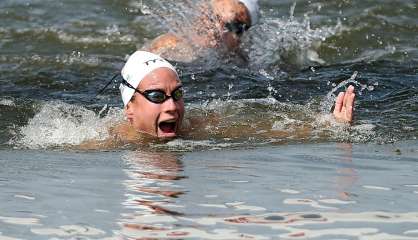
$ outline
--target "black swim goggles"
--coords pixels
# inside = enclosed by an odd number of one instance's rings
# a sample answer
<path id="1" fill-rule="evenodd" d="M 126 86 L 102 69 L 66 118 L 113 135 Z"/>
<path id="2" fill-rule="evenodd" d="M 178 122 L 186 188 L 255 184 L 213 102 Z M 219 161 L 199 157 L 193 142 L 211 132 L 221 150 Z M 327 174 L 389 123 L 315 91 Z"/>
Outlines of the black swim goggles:
<path id="1" fill-rule="evenodd" d="M 166 93 L 162 90 L 157 89 L 153 90 L 147 90 L 142 92 L 135 88 L 125 80 L 123 78 L 122 83 L 122 84 L 134 90 L 138 93 L 145 97 L 148 101 L 153 102 L 151 103 L 161 104 L 170 98 L 172 98 L 175 102 L 179 100 L 184 96 L 184 92 L 182 86 L 177 87 L 175 90 L 173 90 L 169 96 L 165 94 Z"/>
<path id="2" fill-rule="evenodd" d="M 251 27 L 245 23 L 238 21 L 232 21 L 230 22 L 226 22 L 224 26 L 227 32 L 231 32 L 237 34 L 237 35 L 241 35 Z"/>

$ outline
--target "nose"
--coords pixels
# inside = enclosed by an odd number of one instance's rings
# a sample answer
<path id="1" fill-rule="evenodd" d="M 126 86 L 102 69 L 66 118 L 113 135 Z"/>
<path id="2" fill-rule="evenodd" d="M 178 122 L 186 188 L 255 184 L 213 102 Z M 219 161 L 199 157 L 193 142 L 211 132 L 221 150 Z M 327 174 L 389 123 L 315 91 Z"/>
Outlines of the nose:
<path id="1" fill-rule="evenodd" d="M 163 112 L 171 113 L 175 112 L 178 108 L 178 102 L 175 102 L 173 98 L 171 97 L 166 100 L 166 101 L 162 103 Z"/>

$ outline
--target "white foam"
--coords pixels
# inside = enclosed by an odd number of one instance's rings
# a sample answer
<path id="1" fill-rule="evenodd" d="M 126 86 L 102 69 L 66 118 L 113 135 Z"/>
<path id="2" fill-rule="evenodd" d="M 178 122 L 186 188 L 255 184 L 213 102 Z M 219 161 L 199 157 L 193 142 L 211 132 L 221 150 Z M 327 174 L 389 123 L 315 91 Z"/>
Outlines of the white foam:
<path id="1" fill-rule="evenodd" d="M 15 107 L 15 102 L 13 100 L 9 99 L 0 99 L 0 105 L 13 107 L 14 105 Z"/>
<path id="2" fill-rule="evenodd" d="M 4 223 L 18 225 L 40 225 L 39 220 L 40 219 L 34 218 L 26 218 L 10 217 L 6 217 L 0 216 L 0 221 Z"/>
<path id="3" fill-rule="evenodd" d="M 345 201 L 337 199 L 320 199 L 319 202 L 327 204 L 334 204 L 338 205 L 353 204 L 357 202 L 353 201 Z"/>
<path id="4" fill-rule="evenodd" d="M 68 65 L 77 64 L 81 64 L 91 66 L 96 66 L 100 65 L 100 61 L 98 57 L 96 56 L 87 56 L 83 53 L 77 51 L 73 51 L 73 52 L 67 55 L 64 55 L 56 56 L 55 61 L 61 63 Z"/>
<path id="5" fill-rule="evenodd" d="M 24 195 L 18 194 L 14 195 L 15 198 L 19 198 L 29 200 L 35 200 L 35 197 L 31 196 Z"/>
<path id="6" fill-rule="evenodd" d="M 249 30 L 250 34 L 244 36 L 243 43 L 252 65 L 261 66 L 267 66 L 285 63 L 300 66 L 305 66 L 313 62 L 323 64 L 326 62 L 321 59 L 316 50 L 320 47 L 321 43 L 330 37 L 338 34 L 343 28 L 339 25 L 312 29 L 310 25 L 310 21 L 307 17 L 304 21 L 299 21 L 292 16 L 287 19 L 265 18 L 262 24 L 254 26 Z"/>
<path id="7" fill-rule="evenodd" d="M 98 66 L 102 63 L 98 56 L 92 55 L 87 55 L 81 52 L 75 51 L 68 54 L 61 54 L 53 56 L 41 56 L 36 54 L 29 56 L 25 56 L 21 55 L 17 56 L 0 56 L 0 62 L 4 62 L 20 64 L 44 64 L 46 65 L 51 64 L 55 64 L 60 63 L 66 65 L 73 65 L 78 64 L 76 65 Z"/>
<path id="8" fill-rule="evenodd" d="M 238 205 L 233 207 L 237 210 L 248 211 L 266 211 L 266 209 L 262 207 L 257 206 L 245 205 Z"/>
<path id="9" fill-rule="evenodd" d="M 386 191 L 390 191 L 393 189 L 386 187 L 379 186 L 367 185 L 363 185 L 362 187 L 367 189 L 380 190 Z"/>
<path id="10" fill-rule="evenodd" d="M 105 140 L 108 136 L 108 127 L 122 120 L 123 115 L 120 109 L 110 109 L 106 116 L 101 117 L 93 111 L 80 106 L 73 105 L 61 102 L 48 102 L 41 105 L 39 112 L 20 130 L 21 137 L 15 141 L 18 145 L 32 149 L 66 145 L 78 145 L 87 140 Z"/>
<path id="11" fill-rule="evenodd" d="M 290 199 L 286 199 L 282 202 L 285 204 L 292 205 L 308 205 L 314 208 L 325 209 L 338 209 L 338 208 L 322 205 L 317 202 L 317 201 L 309 199 L 297 199 L 288 198 Z"/>
<path id="12" fill-rule="evenodd" d="M 64 225 L 56 228 L 33 228 L 32 227 L 31 232 L 38 235 L 55 235 L 61 237 L 68 237 L 77 235 L 78 236 L 82 235 L 86 236 L 90 236 L 103 235 L 106 233 L 104 231 L 99 229 L 88 226 L 82 225 Z"/>
<path id="13" fill-rule="evenodd" d="M 280 192 L 284 193 L 293 194 L 298 194 L 301 192 L 296 190 L 290 189 L 280 189 Z"/>
<path id="14" fill-rule="evenodd" d="M 218 204 L 196 204 L 199 206 L 205 207 L 220 208 L 228 208 L 224 205 Z"/>
<path id="15" fill-rule="evenodd" d="M 0 231 L 0 240 L 21 240 L 17 238 L 14 238 L 2 235 Z"/>

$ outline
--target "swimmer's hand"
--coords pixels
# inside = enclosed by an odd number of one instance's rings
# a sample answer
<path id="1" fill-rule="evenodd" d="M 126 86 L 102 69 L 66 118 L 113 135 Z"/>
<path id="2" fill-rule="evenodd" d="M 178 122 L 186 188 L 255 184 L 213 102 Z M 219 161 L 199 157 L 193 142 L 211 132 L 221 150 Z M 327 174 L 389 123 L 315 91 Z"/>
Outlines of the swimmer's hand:
<path id="1" fill-rule="evenodd" d="M 337 97 L 333 114 L 337 122 L 347 123 L 351 123 L 353 118 L 353 114 L 355 95 L 353 86 L 349 86 L 346 92 L 340 92 Z"/>

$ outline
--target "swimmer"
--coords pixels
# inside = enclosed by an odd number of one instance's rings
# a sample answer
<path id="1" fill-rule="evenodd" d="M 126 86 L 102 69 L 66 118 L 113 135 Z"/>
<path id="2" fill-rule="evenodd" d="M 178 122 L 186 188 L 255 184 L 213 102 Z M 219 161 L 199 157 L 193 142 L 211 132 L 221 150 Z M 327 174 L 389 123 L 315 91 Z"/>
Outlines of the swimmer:
<path id="1" fill-rule="evenodd" d="M 144 133 L 151 136 L 159 138 L 172 138 L 178 136 L 181 130 L 185 110 L 184 105 L 182 84 L 174 67 L 167 61 L 159 56 L 152 53 L 142 51 L 138 51 L 130 56 L 122 70 L 122 75 L 123 79 L 120 85 L 120 90 L 124 106 L 124 112 L 129 124 L 122 125 L 118 129 L 119 133 L 123 133 L 123 139 L 128 140 L 134 140 L 137 133 Z M 355 96 L 354 91 L 354 87 L 350 86 L 346 92 L 341 92 L 337 97 L 333 115 L 338 122 L 351 123 L 353 116 L 353 107 Z"/>
<path id="2" fill-rule="evenodd" d="M 170 63 L 157 55 L 148 52 L 138 51 L 131 55 L 122 70 L 122 75 L 123 79 L 120 85 L 120 90 L 124 106 L 124 112 L 130 126 L 124 128 L 125 135 L 133 130 L 137 132 L 144 133 L 159 138 L 171 138 L 177 136 L 181 127 L 184 114 L 183 88 L 176 70 Z M 132 134 L 127 135 L 132 137 Z"/>
<path id="3" fill-rule="evenodd" d="M 79 148 L 83 149 L 112 148 L 127 144 L 137 144 L 150 142 L 157 140 L 171 139 L 183 135 L 198 139 L 207 139 L 209 132 L 206 126 L 216 124 L 222 117 L 210 114 L 200 118 L 194 119 L 190 116 L 187 120 L 187 124 L 182 124 L 185 113 L 182 84 L 175 68 L 167 61 L 161 57 L 149 52 L 137 51 L 130 56 L 121 72 L 122 81 L 119 87 L 123 102 L 126 121 L 113 125 L 109 130 L 110 138 L 103 141 L 90 140 L 82 143 Z M 336 98 L 336 103 L 333 113 L 334 119 L 338 122 L 351 123 L 353 116 L 353 109 L 355 97 L 354 86 L 349 86 L 346 92 L 341 92 Z M 254 129 L 231 128 L 221 132 L 222 137 L 248 137 Z M 266 131 L 265 135 L 261 132 L 254 132 L 257 136 L 269 138 L 282 136 L 276 131 Z M 302 127 L 296 130 L 301 137 L 309 135 L 312 129 Z"/>
<path id="4" fill-rule="evenodd" d="M 223 48 L 235 53 L 239 48 L 241 36 L 252 26 L 258 22 L 259 16 L 259 11 L 258 0 L 211 0 L 209 11 L 202 7 L 199 19 L 195 21 L 193 26 L 189 29 L 182 31 L 187 32 L 186 36 L 174 33 L 167 33 L 158 37 L 145 46 L 143 50 L 157 54 L 167 59 L 179 61 L 192 61 L 196 56 L 196 50 L 215 48 Z"/>

